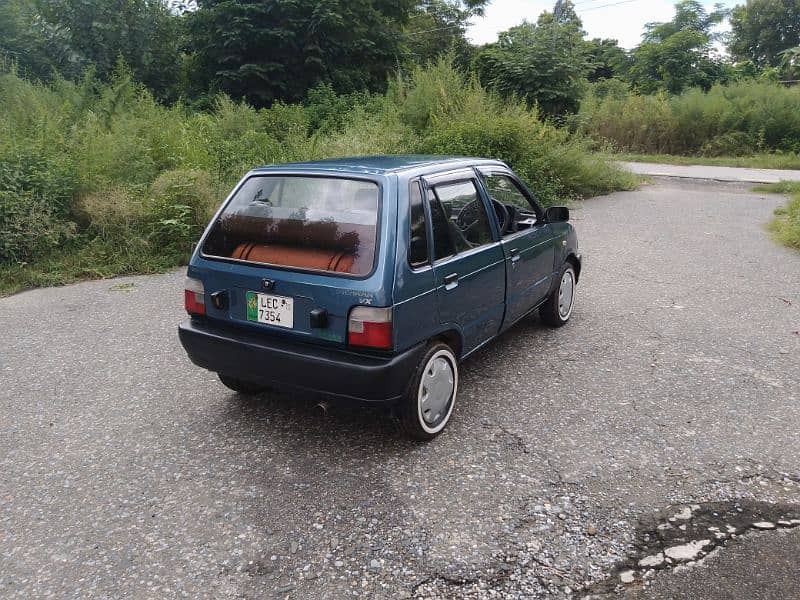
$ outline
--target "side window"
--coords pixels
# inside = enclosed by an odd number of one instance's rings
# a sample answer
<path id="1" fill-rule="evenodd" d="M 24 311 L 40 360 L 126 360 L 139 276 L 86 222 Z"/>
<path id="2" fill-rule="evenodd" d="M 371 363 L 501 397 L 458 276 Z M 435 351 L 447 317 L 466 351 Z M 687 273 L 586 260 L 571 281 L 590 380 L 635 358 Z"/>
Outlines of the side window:
<path id="1" fill-rule="evenodd" d="M 434 198 L 431 202 L 436 252 L 434 256 L 438 259 L 453 253 L 441 255 L 438 247 L 440 243 L 439 238 L 445 239 L 449 236 L 451 249 L 461 252 L 493 241 L 488 215 L 474 181 L 442 184 L 434 187 Z"/>
<path id="2" fill-rule="evenodd" d="M 526 211 L 534 210 L 534 208 L 514 181 L 510 177 L 500 174 L 490 174 L 483 175 L 487 190 L 491 198 L 505 204 L 513 206 L 521 210 Z"/>
<path id="3" fill-rule="evenodd" d="M 429 194 L 428 198 L 431 211 L 431 218 L 433 234 L 433 250 L 434 260 L 439 260 L 454 255 L 456 252 L 451 236 L 449 224 L 443 208 L 437 197 L 433 194 Z"/>
<path id="4" fill-rule="evenodd" d="M 411 183 L 409 194 L 410 214 L 409 249 L 408 262 L 414 269 L 429 264 L 426 220 L 422 194 L 419 180 Z"/>

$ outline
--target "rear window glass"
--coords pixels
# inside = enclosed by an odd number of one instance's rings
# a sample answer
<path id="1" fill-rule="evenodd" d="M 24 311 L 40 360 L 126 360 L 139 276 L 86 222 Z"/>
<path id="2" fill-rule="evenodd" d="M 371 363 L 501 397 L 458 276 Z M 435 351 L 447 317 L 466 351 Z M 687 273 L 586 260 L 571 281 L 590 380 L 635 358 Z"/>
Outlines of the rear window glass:
<path id="1" fill-rule="evenodd" d="M 296 269 L 325 271 L 362 276 L 369 274 L 372 270 L 375 252 L 378 215 L 379 187 L 373 182 L 336 178 L 281 176 L 254 176 L 245 182 L 216 221 L 203 247 L 203 254 Z"/>

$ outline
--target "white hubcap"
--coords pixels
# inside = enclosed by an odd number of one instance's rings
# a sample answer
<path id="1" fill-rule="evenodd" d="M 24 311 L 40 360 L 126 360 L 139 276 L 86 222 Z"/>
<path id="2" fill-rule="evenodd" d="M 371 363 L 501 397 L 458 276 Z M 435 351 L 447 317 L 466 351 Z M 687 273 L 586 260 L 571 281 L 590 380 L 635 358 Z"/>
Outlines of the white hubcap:
<path id="1" fill-rule="evenodd" d="M 562 276 L 558 294 L 558 309 L 560 318 L 564 321 L 570 318 L 574 303 L 575 279 L 573 269 L 567 269 Z"/>
<path id="2" fill-rule="evenodd" d="M 427 362 L 423 371 L 418 390 L 418 410 L 419 422 L 423 429 L 429 433 L 438 433 L 447 424 L 453 409 L 458 381 L 458 376 L 455 358 L 448 350 L 439 350 Z"/>

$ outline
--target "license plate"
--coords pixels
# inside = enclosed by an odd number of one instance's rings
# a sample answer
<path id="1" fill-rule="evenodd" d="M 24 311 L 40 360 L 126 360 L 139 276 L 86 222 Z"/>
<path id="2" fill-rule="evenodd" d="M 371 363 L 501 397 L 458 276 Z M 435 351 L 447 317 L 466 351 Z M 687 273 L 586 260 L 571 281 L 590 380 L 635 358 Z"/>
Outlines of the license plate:
<path id="1" fill-rule="evenodd" d="M 285 328 L 293 328 L 293 298 L 252 292 L 247 292 L 246 298 L 247 302 L 247 321 L 262 323 Z"/>

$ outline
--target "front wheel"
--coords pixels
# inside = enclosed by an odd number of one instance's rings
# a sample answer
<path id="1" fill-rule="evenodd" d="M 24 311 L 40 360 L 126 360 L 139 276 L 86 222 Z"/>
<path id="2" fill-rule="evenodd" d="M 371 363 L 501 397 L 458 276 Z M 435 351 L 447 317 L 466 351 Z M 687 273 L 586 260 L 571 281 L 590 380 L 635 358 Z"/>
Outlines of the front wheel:
<path id="1" fill-rule="evenodd" d="M 560 279 L 558 288 L 553 292 L 544 304 L 540 307 L 539 311 L 541 319 L 544 323 L 553 327 L 560 327 L 566 324 L 569 320 L 573 312 L 577 279 L 575 270 L 573 265 L 569 263 L 565 263 L 561 269 L 559 277 Z"/>
<path id="2" fill-rule="evenodd" d="M 221 374 L 218 374 L 221 383 L 230 389 L 238 393 L 245 395 L 257 395 L 269 390 L 269 388 L 247 381 Z"/>
<path id="3" fill-rule="evenodd" d="M 439 434 L 449 422 L 455 403 L 458 386 L 458 360 L 450 346 L 440 341 L 430 345 L 422 359 L 399 407 L 401 427 L 409 436 L 422 441 L 431 440 Z"/>

